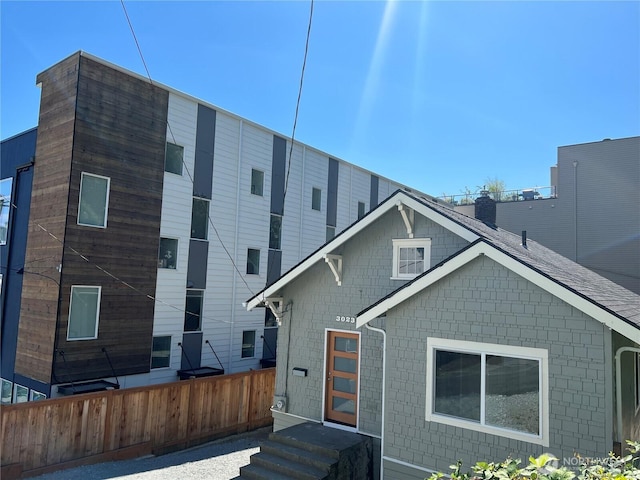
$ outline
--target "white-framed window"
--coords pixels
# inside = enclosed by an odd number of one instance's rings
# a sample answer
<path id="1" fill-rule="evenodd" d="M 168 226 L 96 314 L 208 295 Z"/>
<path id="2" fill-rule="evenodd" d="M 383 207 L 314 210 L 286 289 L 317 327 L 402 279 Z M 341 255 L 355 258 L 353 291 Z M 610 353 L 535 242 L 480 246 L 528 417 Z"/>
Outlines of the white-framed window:
<path id="1" fill-rule="evenodd" d="M 282 216 L 275 214 L 271 214 L 270 219 L 270 228 L 269 247 L 270 249 L 279 250 L 281 249 L 281 240 L 282 220 Z"/>
<path id="2" fill-rule="evenodd" d="M 548 446 L 549 442 L 548 425 L 548 351 L 544 349 L 432 338 L 427 339 L 427 369 L 426 420 Z"/>
<path id="3" fill-rule="evenodd" d="M 154 336 L 153 338 L 151 360 L 151 369 L 166 368 L 170 366 L 171 344 L 171 335 L 167 336 Z"/>
<path id="4" fill-rule="evenodd" d="M 318 211 L 322 210 L 321 209 L 321 202 L 322 192 L 320 188 L 313 187 L 312 190 L 312 209 Z"/>
<path id="5" fill-rule="evenodd" d="M 47 395 L 43 393 L 35 391 L 36 390 L 31 390 L 30 393 L 29 397 L 30 401 L 35 401 L 47 399 Z"/>
<path id="6" fill-rule="evenodd" d="M 101 286 L 79 286 L 75 285 L 71 287 L 71 294 L 68 325 L 67 340 L 79 340 L 96 339 L 98 335 L 98 329 L 101 294 Z"/>
<path id="7" fill-rule="evenodd" d="M 13 403 L 21 403 L 28 402 L 29 398 L 29 388 L 16 383 L 13 394 Z"/>
<path id="8" fill-rule="evenodd" d="M 5 379 L 1 379 L 1 387 L 0 404 L 9 404 L 12 402 L 13 388 L 13 382 Z"/>
<path id="9" fill-rule="evenodd" d="M 12 187 L 13 177 L 0 180 L 0 245 L 5 245 L 7 242 L 8 235 L 9 217 L 11 209 L 11 203 Z"/>
<path id="10" fill-rule="evenodd" d="M 364 202 L 358 201 L 358 217 L 356 218 L 361 219 L 366 214 L 365 209 L 366 207 Z"/>
<path id="11" fill-rule="evenodd" d="M 252 169 L 251 176 L 251 194 L 259 196 L 263 196 L 264 176 L 264 172 L 256 169 Z"/>
<path id="12" fill-rule="evenodd" d="M 208 236 L 209 212 L 209 201 L 205 199 L 195 197 L 193 198 L 192 209 L 191 234 L 191 239 L 196 239 L 207 240 Z"/>
<path id="13" fill-rule="evenodd" d="M 158 258 L 158 268 L 172 269 L 176 269 L 177 259 L 178 239 L 168 238 L 164 237 L 160 238 Z"/>
<path id="14" fill-rule="evenodd" d="M 171 173 L 182 176 L 183 169 L 184 147 L 168 142 L 166 143 L 165 160 L 165 172 Z"/>
<path id="15" fill-rule="evenodd" d="M 335 233 L 336 227 L 328 225 L 326 227 L 326 242 L 328 242 L 334 238 L 335 237 Z"/>
<path id="16" fill-rule="evenodd" d="M 256 249 L 248 248 L 247 255 L 246 274 L 250 274 L 259 275 L 260 265 L 260 250 Z"/>
<path id="17" fill-rule="evenodd" d="M 253 358 L 255 355 L 255 338 L 256 330 L 249 330 L 247 331 L 243 331 L 242 340 L 242 345 L 241 358 Z"/>
<path id="18" fill-rule="evenodd" d="M 413 239 L 393 239 L 393 267 L 392 279 L 410 279 L 415 277 L 426 271 L 430 268 L 430 262 L 431 238 L 415 238 Z"/>
<path id="19" fill-rule="evenodd" d="M 202 328 L 202 323 L 201 319 L 202 315 L 204 290 L 200 290 L 188 289 L 186 292 L 185 317 L 184 326 L 184 332 L 199 332 Z"/>
<path id="20" fill-rule="evenodd" d="M 93 174 L 82 172 L 81 177 L 78 213 L 77 221 L 78 225 L 102 228 L 106 228 L 107 224 L 107 220 L 110 185 L 110 178 Z"/>

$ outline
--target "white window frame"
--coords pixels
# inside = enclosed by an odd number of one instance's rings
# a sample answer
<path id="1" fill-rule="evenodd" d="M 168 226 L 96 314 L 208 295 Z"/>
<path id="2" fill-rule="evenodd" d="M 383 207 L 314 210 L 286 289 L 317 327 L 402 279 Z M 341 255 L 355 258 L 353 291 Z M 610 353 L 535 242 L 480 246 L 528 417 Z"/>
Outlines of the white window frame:
<path id="1" fill-rule="evenodd" d="M 77 222 L 78 225 L 96 228 L 100 228 L 104 229 L 107 228 L 107 223 L 109 203 L 110 191 L 110 177 L 103 176 L 86 172 L 82 172 L 81 177 L 79 195 L 78 203 Z M 84 223 L 80 222 L 80 213 L 82 202 L 83 183 L 86 176 L 89 176 L 97 178 L 105 179 L 107 182 L 106 194 L 105 199 L 105 207 L 104 216 L 103 220 L 102 225 L 96 225 Z"/>
<path id="2" fill-rule="evenodd" d="M 172 345 L 173 338 L 172 335 L 153 335 L 152 340 L 152 347 L 150 363 L 150 369 L 154 371 L 158 370 L 167 369 L 171 368 Z M 156 367 L 153 366 L 153 352 L 154 354 L 153 345 L 153 340 L 156 338 L 166 338 L 169 337 L 169 346 L 168 365 L 164 366 Z M 164 358 L 166 357 L 161 357 Z"/>
<path id="3" fill-rule="evenodd" d="M 250 192 L 251 194 L 256 196 L 263 197 L 264 195 L 264 171 L 259 169 L 253 168 L 252 167 L 251 173 L 250 188 Z M 260 187 L 260 193 L 256 193 L 256 191 L 254 191 L 254 175 L 258 173 L 262 175 Z"/>
<path id="4" fill-rule="evenodd" d="M 14 383 L 13 394 L 12 399 L 14 404 L 17 403 L 24 403 L 29 401 L 29 388 L 25 386 L 21 385 L 17 383 Z M 18 401 L 18 389 L 22 389 L 26 390 L 26 399 L 19 402 Z"/>
<path id="5" fill-rule="evenodd" d="M 30 390 L 29 397 L 29 401 L 34 401 L 43 400 L 47 399 L 47 395 L 43 393 L 35 391 L 36 390 Z"/>
<path id="6" fill-rule="evenodd" d="M 101 286 L 89 285 L 72 285 L 71 288 L 69 306 L 67 329 L 67 341 L 73 341 L 92 340 L 98 338 L 98 331 L 100 311 L 101 301 Z M 71 316 L 72 310 L 73 292 L 75 288 L 90 288 L 97 289 L 97 300 L 95 316 L 95 322 L 94 335 L 90 337 L 83 337 L 71 338 L 70 336 Z"/>
<path id="7" fill-rule="evenodd" d="M 257 343 L 256 336 L 256 331 L 255 329 L 253 330 L 243 330 L 242 334 L 241 353 L 241 359 L 244 359 L 243 360 L 256 358 L 256 347 Z M 244 347 L 245 349 L 244 337 L 245 333 L 250 333 L 252 332 L 254 336 L 253 341 L 253 355 L 249 356 L 244 356 Z"/>
<path id="8" fill-rule="evenodd" d="M 1 382 L 3 388 L 6 383 L 10 386 L 9 391 L 9 395 L 8 402 L 4 402 L 2 401 L 2 397 L 0 397 L 0 403 L 5 404 L 11 404 L 13 400 L 13 382 L 3 378 L 2 377 Z M 2 391 L 0 391 L 1 395 Z"/>
<path id="9" fill-rule="evenodd" d="M 435 338 L 429 337 L 427 341 L 427 365 L 426 406 L 425 417 L 426 421 L 445 424 L 462 428 L 514 439 L 549 447 L 549 437 L 548 350 L 537 348 L 515 346 Z M 481 378 L 482 385 L 481 392 L 481 412 L 484 412 L 484 359 L 486 355 L 495 355 L 532 360 L 538 360 L 539 366 L 539 435 L 531 434 L 510 429 L 491 426 L 465 419 L 434 412 L 435 403 L 434 399 L 435 393 L 435 350 L 442 350 L 460 353 L 482 355 L 483 359 Z"/>
<path id="10" fill-rule="evenodd" d="M 412 279 L 429 270 L 431 265 L 431 238 L 414 238 L 412 239 L 392 239 L 393 249 L 392 280 L 403 280 Z M 399 263 L 400 249 L 402 248 L 424 248 L 424 267 L 423 272 L 415 274 L 399 274 Z"/>

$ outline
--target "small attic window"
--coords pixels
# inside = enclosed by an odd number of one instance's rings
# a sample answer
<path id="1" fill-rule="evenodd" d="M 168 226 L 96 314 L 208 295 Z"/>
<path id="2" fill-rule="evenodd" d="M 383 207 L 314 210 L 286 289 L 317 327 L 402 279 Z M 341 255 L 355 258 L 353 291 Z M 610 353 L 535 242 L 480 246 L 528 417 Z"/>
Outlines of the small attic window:
<path id="1" fill-rule="evenodd" d="M 426 271 L 430 268 L 430 260 L 431 238 L 414 238 L 412 239 L 393 239 L 393 270 L 391 279 L 402 279 L 400 280 L 412 279 Z"/>

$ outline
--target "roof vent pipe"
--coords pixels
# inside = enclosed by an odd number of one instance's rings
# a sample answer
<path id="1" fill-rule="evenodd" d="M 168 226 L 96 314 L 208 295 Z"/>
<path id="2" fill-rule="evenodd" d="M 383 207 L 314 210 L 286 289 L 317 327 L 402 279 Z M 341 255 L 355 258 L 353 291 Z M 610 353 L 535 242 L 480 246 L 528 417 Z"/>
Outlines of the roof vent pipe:
<path id="1" fill-rule="evenodd" d="M 525 248 L 527 248 L 527 232 L 526 230 L 522 230 L 522 241 L 521 245 Z"/>

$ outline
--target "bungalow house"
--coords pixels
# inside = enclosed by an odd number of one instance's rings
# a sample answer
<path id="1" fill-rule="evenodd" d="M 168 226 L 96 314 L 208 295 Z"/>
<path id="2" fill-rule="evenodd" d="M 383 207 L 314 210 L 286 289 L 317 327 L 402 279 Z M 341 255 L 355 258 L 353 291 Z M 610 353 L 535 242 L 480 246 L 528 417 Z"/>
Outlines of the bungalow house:
<path id="1" fill-rule="evenodd" d="M 531 240 L 495 227 L 495 205 L 479 203 L 474 219 L 433 201 L 398 190 L 374 209 L 245 303 L 248 310 L 263 306 L 271 309 L 281 325 L 278 340 L 276 385 L 273 412 L 275 432 L 306 421 L 371 437 L 374 469 L 379 478 L 423 479 L 433 471 L 445 471 L 460 458 L 468 466 L 481 459 L 523 458 L 548 452 L 570 462 L 576 452 L 588 457 L 603 457 L 626 439 L 640 440 L 640 296 Z"/>

